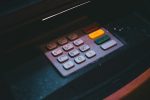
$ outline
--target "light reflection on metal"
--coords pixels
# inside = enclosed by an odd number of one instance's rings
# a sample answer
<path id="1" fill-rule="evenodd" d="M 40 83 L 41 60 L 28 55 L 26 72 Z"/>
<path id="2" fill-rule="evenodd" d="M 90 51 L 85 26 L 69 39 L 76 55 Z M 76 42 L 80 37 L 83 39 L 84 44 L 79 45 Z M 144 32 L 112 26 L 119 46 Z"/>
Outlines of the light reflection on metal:
<path id="1" fill-rule="evenodd" d="M 70 8 L 57 13 L 50 16 L 42 19 L 42 21 L 45 21 L 52 18 L 67 12 L 79 7 L 87 4 L 91 2 L 92 1 L 89 1 L 85 2 Z"/>

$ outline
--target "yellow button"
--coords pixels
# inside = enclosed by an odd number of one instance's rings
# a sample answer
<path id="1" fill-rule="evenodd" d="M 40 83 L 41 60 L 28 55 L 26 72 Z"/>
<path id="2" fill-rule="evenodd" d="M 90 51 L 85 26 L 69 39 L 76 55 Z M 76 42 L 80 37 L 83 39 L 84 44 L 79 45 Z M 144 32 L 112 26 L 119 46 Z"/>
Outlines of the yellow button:
<path id="1" fill-rule="evenodd" d="M 100 29 L 96 31 L 91 33 L 87 36 L 90 36 L 88 37 L 94 40 L 95 39 L 104 35 L 105 33 L 105 31 L 101 29 Z"/>

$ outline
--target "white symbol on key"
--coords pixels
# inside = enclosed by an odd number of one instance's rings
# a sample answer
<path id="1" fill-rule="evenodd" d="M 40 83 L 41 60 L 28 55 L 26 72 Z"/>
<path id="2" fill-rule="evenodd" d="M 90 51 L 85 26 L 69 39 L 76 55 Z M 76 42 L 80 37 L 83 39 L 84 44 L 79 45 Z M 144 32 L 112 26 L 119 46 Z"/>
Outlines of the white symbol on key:
<path id="1" fill-rule="evenodd" d="M 74 67 L 74 63 L 71 61 L 67 61 L 67 62 L 63 64 L 63 67 L 67 70 L 73 67 Z"/>
<path id="2" fill-rule="evenodd" d="M 75 49 L 71 51 L 70 50 L 69 55 L 72 57 L 74 57 L 78 55 L 79 54 L 81 53 L 76 49 Z"/>
<path id="3" fill-rule="evenodd" d="M 85 42 L 81 39 L 78 39 L 73 42 L 75 44 L 73 45 L 79 46 Z"/>
<path id="4" fill-rule="evenodd" d="M 58 48 L 58 49 L 53 50 L 52 53 L 53 56 L 57 56 L 63 53 L 63 51 L 62 50 Z"/>
<path id="5" fill-rule="evenodd" d="M 86 60 L 84 56 L 80 55 L 81 56 L 77 56 L 75 59 L 75 61 L 78 65 L 79 64 L 85 61 Z"/>
<path id="6" fill-rule="evenodd" d="M 56 59 L 61 63 L 66 61 L 70 58 L 68 56 L 64 55 L 60 56 Z"/>
<path id="7" fill-rule="evenodd" d="M 74 48 L 72 44 L 70 43 L 65 45 L 64 44 L 63 49 L 66 51 L 68 51 Z"/>
<path id="8" fill-rule="evenodd" d="M 83 45 L 78 48 L 83 52 L 84 52 L 90 49 L 90 47 L 86 44 Z"/>

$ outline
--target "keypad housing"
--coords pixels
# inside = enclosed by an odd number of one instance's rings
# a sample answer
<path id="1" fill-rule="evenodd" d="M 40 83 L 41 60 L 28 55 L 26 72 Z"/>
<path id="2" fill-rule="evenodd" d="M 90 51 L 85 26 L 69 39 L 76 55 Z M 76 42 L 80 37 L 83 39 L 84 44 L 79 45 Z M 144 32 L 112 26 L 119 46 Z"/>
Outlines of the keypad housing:
<path id="1" fill-rule="evenodd" d="M 82 68 L 87 66 L 89 64 L 113 52 L 118 49 L 124 45 L 121 41 L 114 36 L 107 30 L 104 28 L 99 28 L 99 29 L 103 30 L 99 32 L 105 31 L 104 32 L 104 34 L 103 36 L 101 33 L 99 38 L 105 37 L 103 41 L 102 39 L 100 42 L 93 38 L 92 39 L 89 37 L 92 32 L 90 33 L 85 32 L 81 30 L 75 33 L 73 33 L 73 39 L 69 39 L 72 37 L 70 35 L 66 35 L 62 36 L 64 39 L 64 36 L 67 40 L 67 42 L 64 42 L 64 44 L 58 43 L 58 39 L 56 39 L 50 42 L 51 43 L 57 43 L 57 47 L 55 49 L 51 50 L 47 49 L 46 46 L 48 44 L 42 45 L 42 49 L 47 58 L 49 59 L 54 66 L 60 73 L 61 75 L 65 77 L 77 71 Z M 63 52 L 57 55 L 55 55 L 53 54 L 54 50 L 62 51 Z M 60 56 L 64 56 L 64 55 L 68 57 L 62 57 L 63 59 L 60 58 Z M 112 42 L 117 44 L 111 44 L 111 41 L 114 41 Z M 69 44 L 70 47 L 67 47 L 65 46 Z M 109 44 L 112 47 L 108 48 Z M 72 53 L 73 50 L 77 52 Z M 98 42 L 102 44 L 98 44 L 96 42 Z M 104 35 L 108 35 L 107 36 L 107 38 L 105 36 Z M 81 55 L 81 58 L 77 58 L 80 57 Z M 85 47 L 82 46 L 86 45 L 85 46 Z M 108 40 L 105 39 L 107 39 L 108 38 Z M 57 54 L 56 52 L 55 54 Z M 80 61 L 81 59 L 81 63 Z M 93 37 L 93 34 L 92 35 Z M 104 41 L 104 44 L 103 42 Z M 80 43 L 77 43 L 78 42 Z M 109 43 L 106 43 L 107 42 Z M 104 47 L 106 48 L 103 48 Z"/>

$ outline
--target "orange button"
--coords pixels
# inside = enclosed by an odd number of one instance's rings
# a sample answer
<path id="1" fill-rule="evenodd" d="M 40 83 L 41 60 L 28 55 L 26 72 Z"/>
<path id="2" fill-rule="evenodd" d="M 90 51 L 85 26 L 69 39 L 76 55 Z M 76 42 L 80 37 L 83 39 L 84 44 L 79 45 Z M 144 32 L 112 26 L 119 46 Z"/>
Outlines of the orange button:
<path id="1" fill-rule="evenodd" d="M 87 36 L 89 36 L 89 38 L 93 39 L 93 40 L 102 36 L 105 34 L 105 31 L 101 29 L 100 29 L 96 31 L 91 33 Z"/>
<path id="2" fill-rule="evenodd" d="M 48 50 L 52 50 L 56 48 L 57 46 L 57 44 L 55 42 L 51 42 L 46 45 Z"/>

